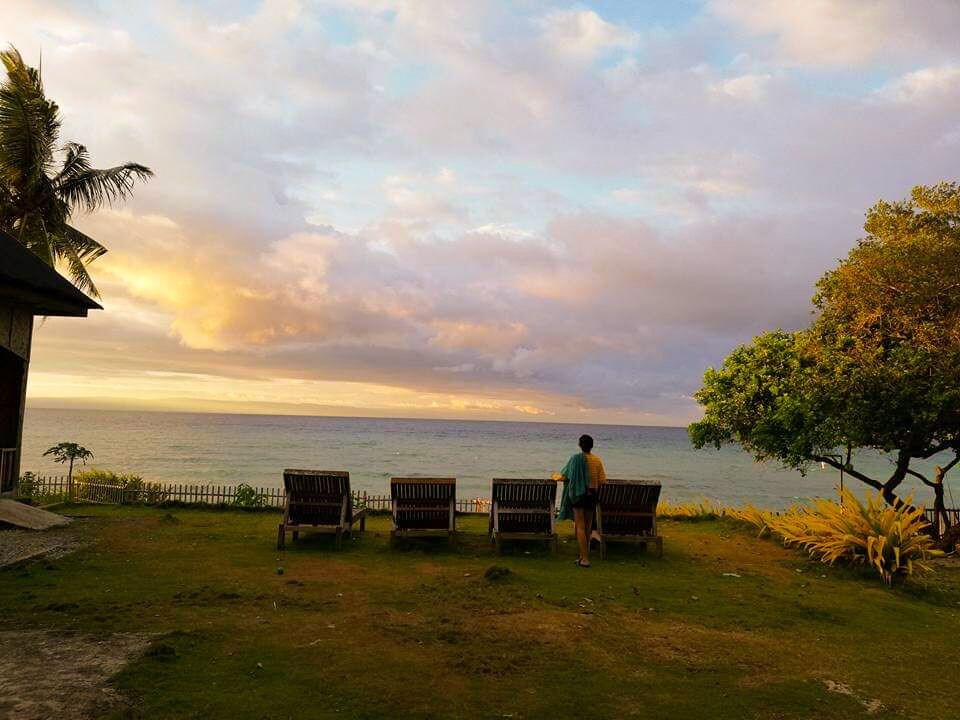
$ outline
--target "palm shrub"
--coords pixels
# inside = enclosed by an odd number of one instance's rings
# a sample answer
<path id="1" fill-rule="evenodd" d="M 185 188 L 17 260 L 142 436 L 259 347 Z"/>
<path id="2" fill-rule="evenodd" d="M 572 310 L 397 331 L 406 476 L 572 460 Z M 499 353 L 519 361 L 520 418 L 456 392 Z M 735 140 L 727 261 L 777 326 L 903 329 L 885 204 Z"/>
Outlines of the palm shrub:
<path id="1" fill-rule="evenodd" d="M 725 510 L 725 517 L 752 526 L 756 528 L 758 537 L 762 537 L 769 536 L 771 532 L 771 525 L 775 517 L 775 513 L 769 510 L 765 510 L 748 503 L 740 507 L 730 507 Z"/>
<path id="2" fill-rule="evenodd" d="M 925 531 L 928 524 L 922 508 L 913 508 L 910 500 L 898 507 L 888 505 L 880 492 L 869 496 L 862 503 L 849 489 L 841 493 L 842 504 L 820 498 L 807 507 L 796 507 L 781 515 L 769 515 L 768 528 L 782 538 L 785 545 L 804 548 L 814 558 L 831 565 L 839 561 L 861 564 L 876 570 L 889 586 L 896 576 L 922 574 L 933 570 L 926 561 L 941 553 L 933 548 L 933 540 Z"/>

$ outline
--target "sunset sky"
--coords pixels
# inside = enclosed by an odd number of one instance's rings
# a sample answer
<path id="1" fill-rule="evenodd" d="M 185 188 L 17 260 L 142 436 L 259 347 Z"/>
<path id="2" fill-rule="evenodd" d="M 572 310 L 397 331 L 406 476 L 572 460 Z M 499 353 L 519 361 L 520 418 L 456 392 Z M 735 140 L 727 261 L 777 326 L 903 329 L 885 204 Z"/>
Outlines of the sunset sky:
<path id="1" fill-rule="evenodd" d="M 141 161 L 157 173 L 125 206 L 77 221 L 111 250 L 92 267 L 106 309 L 85 320 L 52 318 L 37 328 L 28 396 L 32 405 L 682 424 L 698 416 L 694 393 L 704 369 L 761 330 L 807 323 L 814 280 L 856 243 L 865 210 L 879 198 L 900 199 L 916 184 L 956 178 L 960 172 L 960 4 L 954 0 L 773 2 L 761 0 L 542 2 L 331 0 L 327 2 L 46 2 L 0 5 L 0 29 L 32 65 L 41 61 L 48 95 L 62 106 L 65 139 L 87 143 L 96 165 Z"/>

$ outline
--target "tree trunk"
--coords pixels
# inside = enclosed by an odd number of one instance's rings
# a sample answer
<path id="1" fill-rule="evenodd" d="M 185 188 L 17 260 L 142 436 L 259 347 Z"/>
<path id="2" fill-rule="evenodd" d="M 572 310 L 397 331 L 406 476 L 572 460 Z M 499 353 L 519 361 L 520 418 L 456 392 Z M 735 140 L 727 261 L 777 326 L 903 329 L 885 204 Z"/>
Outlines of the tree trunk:
<path id="1" fill-rule="evenodd" d="M 72 476 L 74 460 L 71 457 L 69 461 L 68 476 L 68 501 L 72 502 L 74 497 Z"/>
<path id="2" fill-rule="evenodd" d="M 934 481 L 934 522 L 936 534 L 938 538 L 942 537 L 949 529 L 951 525 L 950 519 L 946 509 L 944 497 L 944 477 L 947 471 L 939 465 L 936 469 Z"/>
<path id="3" fill-rule="evenodd" d="M 891 477 L 884 484 L 881 492 L 883 497 L 888 504 L 897 509 L 908 507 L 906 503 L 894 493 L 895 490 L 902 482 L 906 476 L 910 465 L 911 457 L 906 451 L 902 450 L 898 454 L 896 469 Z"/>

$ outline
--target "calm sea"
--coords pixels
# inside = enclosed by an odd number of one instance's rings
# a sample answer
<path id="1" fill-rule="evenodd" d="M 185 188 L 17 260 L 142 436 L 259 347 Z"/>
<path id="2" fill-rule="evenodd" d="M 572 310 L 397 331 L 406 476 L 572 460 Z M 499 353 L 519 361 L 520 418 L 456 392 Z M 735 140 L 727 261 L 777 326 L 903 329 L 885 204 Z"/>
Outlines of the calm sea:
<path id="1" fill-rule="evenodd" d="M 395 475 L 453 476 L 457 478 L 459 498 L 488 497 L 491 477 L 545 477 L 559 469 L 576 447 L 577 436 L 586 431 L 594 436 L 609 477 L 655 479 L 663 484 L 665 497 L 674 501 L 708 497 L 732 503 L 747 502 L 778 509 L 802 498 L 831 495 L 840 478 L 835 470 L 813 467 L 806 477 L 771 464 L 759 464 L 740 449 L 693 450 L 683 428 L 566 424 L 179 413 L 36 409 L 28 409 L 25 420 L 22 469 L 61 475 L 65 470 L 41 455 L 45 449 L 61 441 L 76 441 L 94 452 L 93 466 L 141 474 L 146 480 L 208 484 L 248 483 L 264 487 L 280 486 L 283 467 L 349 470 L 354 489 L 387 493 L 388 478 Z M 877 472 L 887 472 L 887 460 L 872 456 L 867 464 Z M 928 501 L 929 492 L 918 489 L 916 496 L 921 502 Z M 960 501 L 959 485 L 950 489 Z"/>

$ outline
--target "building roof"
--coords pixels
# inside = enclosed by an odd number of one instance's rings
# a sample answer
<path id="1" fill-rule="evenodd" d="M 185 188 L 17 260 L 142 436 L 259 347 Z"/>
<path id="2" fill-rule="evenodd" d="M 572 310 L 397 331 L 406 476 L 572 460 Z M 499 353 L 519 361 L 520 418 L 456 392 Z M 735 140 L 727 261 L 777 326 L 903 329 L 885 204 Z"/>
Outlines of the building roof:
<path id="1" fill-rule="evenodd" d="M 84 317 L 90 309 L 103 309 L 100 305 L 88 297 L 7 233 L 0 230 L 0 302 L 7 302 L 29 308 L 34 315 Z"/>

